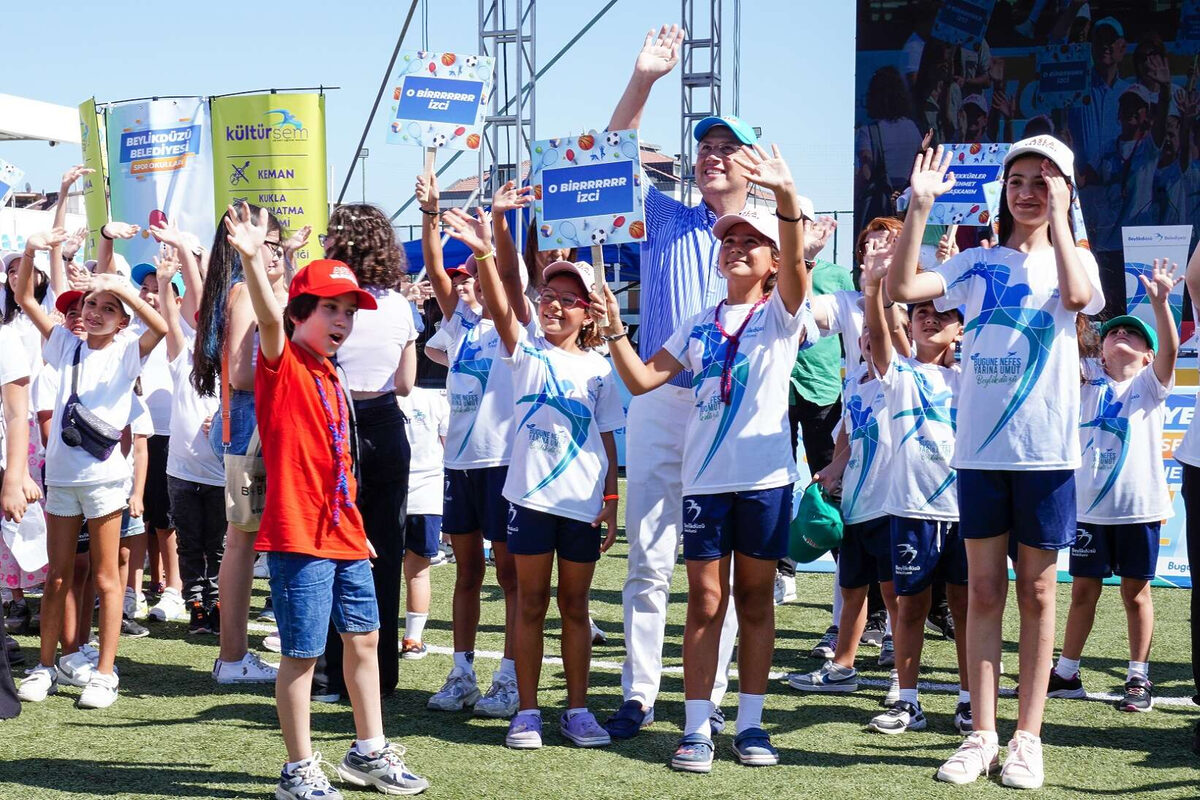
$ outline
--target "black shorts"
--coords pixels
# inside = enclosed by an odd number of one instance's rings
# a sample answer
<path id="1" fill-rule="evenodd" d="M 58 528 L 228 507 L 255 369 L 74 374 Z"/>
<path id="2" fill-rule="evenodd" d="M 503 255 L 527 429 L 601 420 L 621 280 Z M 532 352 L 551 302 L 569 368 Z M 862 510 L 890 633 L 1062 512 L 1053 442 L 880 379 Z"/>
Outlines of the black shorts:
<path id="1" fill-rule="evenodd" d="M 169 435 L 153 435 L 148 438 L 148 457 L 146 483 L 143 496 L 144 510 L 143 518 L 147 527 L 160 530 L 167 530 L 175 527 L 170 511 L 170 501 L 167 486 L 167 475 L 166 471 L 169 451 Z"/>

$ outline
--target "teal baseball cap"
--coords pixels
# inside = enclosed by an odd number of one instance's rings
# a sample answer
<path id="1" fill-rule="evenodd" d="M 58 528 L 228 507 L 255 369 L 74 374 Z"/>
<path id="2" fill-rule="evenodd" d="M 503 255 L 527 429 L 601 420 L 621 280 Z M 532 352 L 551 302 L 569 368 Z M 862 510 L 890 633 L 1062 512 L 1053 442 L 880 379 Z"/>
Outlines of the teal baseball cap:
<path id="1" fill-rule="evenodd" d="M 800 564 L 813 561 L 829 550 L 840 545 L 843 535 L 843 523 L 839 509 L 825 499 L 819 484 L 814 482 L 806 488 L 800 500 L 798 510 L 789 527 L 789 556 Z"/>
<path id="2" fill-rule="evenodd" d="M 1133 328 L 1144 338 L 1154 353 L 1158 348 L 1158 340 L 1156 332 L 1140 318 L 1132 315 L 1121 315 L 1105 322 L 1101 328 L 1101 339 L 1105 338 L 1112 329 L 1123 326 Z"/>
<path id="3" fill-rule="evenodd" d="M 739 118 L 731 115 L 706 117 L 698 122 L 694 130 L 694 139 L 699 142 L 713 127 L 722 126 L 727 127 L 743 145 L 754 145 L 758 143 L 758 138 L 752 127 Z"/>
<path id="4" fill-rule="evenodd" d="M 134 266 L 131 271 L 131 281 L 139 290 L 146 276 L 157 271 L 156 267 L 151 264 L 142 262 Z M 178 296 L 182 297 L 185 293 L 185 285 L 181 275 L 177 271 L 170 281 L 176 290 Z"/>

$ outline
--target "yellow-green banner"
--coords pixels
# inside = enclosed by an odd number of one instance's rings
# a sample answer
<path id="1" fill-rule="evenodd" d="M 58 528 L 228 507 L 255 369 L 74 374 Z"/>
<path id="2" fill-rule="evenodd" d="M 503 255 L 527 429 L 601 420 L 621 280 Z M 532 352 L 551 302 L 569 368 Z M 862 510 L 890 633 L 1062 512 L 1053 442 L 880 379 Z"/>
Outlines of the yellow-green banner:
<path id="1" fill-rule="evenodd" d="M 79 105 L 81 132 L 82 162 L 86 167 L 95 170 L 93 174 L 85 176 L 83 180 L 84 205 L 89 234 L 86 251 L 89 257 L 94 257 L 98 243 L 100 229 L 108 220 L 106 145 L 105 117 L 97 109 L 94 98 L 90 98 Z"/>
<path id="2" fill-rule="evenodd" d="M 295 254 L 296 267 L 302 266 L 321 255 L 318 237 L 326 232 L 328 213 L 324 94 L 257 94 L 212 98 L 211 107 L 215 207 L 218 220 L 234 200 L 243 200 L 266 208 L 278 217 L 285 229 L 285 238 L 305 225 L 313 227 L 308 245 Z"/>

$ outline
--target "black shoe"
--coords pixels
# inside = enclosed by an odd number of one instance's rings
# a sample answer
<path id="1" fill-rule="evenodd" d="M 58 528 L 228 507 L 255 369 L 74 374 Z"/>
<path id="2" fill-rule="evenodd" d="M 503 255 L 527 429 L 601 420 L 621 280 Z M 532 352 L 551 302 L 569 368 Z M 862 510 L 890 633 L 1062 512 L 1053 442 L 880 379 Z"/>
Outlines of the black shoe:
<path id="1" fill-rule="evenodd" d="M 860 639 L 860 644 L 880 647 L 886 632 L 886 612 L 882 614 L 873 615 L 869 617 L 862 635 Z"/>
<path id="2" fill-rule="evenodd" d="M 4 646 L 7 652 L 8 662 L 11 667 L 18 667 L 26 664 L 26 658 L 22 651 L 18 642 L 10 636 L 4 635 Z"/>
<path id="3" fill-rule="evenodd" d="M 147 628 L 141 625 L 127 615 L 123 615 L 121 625 L 121 635 L 130 638 L 142 638 L 148 636 L 150 632 Z"/>
<path id="4" fill-rule="evenodd" d="M 1120 711 L 1133 712 L 1146 712 L 1151 710 L 1153 706 L 1152 685 L 1148 679 L 1136 675 L 1124 684 L 1124 693 L 1122 698 L 1115 703 L 1115 707 Z"/>
<path id="5" fill-rule="evenodd" d="M 1061 678 L 1056 671 L 1052 670 L 1049 678 L 1047 696 L 1051 698 L 1082 699 L 1087 696 L 1078 673 L 1068 679 Z"/>
<path id="6" fill-rule="evenodd" d="M 26 599 L 11 601 L 4 623 L 6 633 L 15 635 L 23 635 L 29 632 L 32 615 Z"/>
<path id="7" fill-rule="evenodd" d="M 189 635 L 195 635 L 213 633 L 212 628 L 206 611 L 200 601 L 191 601 L 189 604 L 189 622 L 187 631 Z"/>
<path id="8" fill-rule="evenodd" d="M 968 702 L 961 702 L 957 704 L 954 719 L 954 725 L 959 734 L 966 736 L 973 732 L 973 718 L 971 704 Z"/>
<path id="9" fill-rule="evenodd" d="M 942 637 L 953 641 L 955 637 L 955 631 L 953 618 L 946 606 L 932 608 L 926 620 L 926 628 Z"/>
<path id="10" fill-rule="evenodd" d="M 210 627 L 213 634 L 219 635 L 220 631 L 220 608 L 219 601 L 215 601 L 207 608 L 207 614 Z"/>

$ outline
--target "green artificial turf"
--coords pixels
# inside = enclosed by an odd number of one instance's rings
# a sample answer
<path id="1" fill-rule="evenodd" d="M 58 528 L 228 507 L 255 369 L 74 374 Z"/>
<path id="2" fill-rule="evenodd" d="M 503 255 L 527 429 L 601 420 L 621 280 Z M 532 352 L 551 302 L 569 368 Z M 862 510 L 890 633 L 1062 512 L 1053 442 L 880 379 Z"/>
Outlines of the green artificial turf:
<path id="1" fill-rule="evenodd" d="M 681 641 L 685 593 L 683 568 L 677 569 L 672 589 L 663 681 L 654 724 L 635 739 L 600 750 L 580 750 L 563 742 L 555 725 L 566 698 L 561 666 L 551 663 L 543 671 L 542 696 L 546 745 L 541 751 L 517 752 L 502 747 L 507 721 L 427 711 L 424 702 L 442 683 L 450 667 L 450 599 L 455 567 L 448 565 L 433 569 L 434 602 L 425 640 L 440 650 L 419 661 L 402 661 L 399 689 L 384 704 L 386 733 L 408 748 L 408 764 L 432 782 L 428 796 L 454 798 L 788 798 L 979 797 L 1016 795 L 993 778 L 965 788 L 939 784 L 932 774 L 961 741 L 951 728 L 956 696 L 928 690 L 921 696 L 930 721 L 928 731 L 888 737 L 866 731 L 865 724 L 880 708 L 883 685 L 868 686 L 849 696 L 804 696 L 773 680 L 763 720 L 783 758 L 779 768 L 742 768 L 732 757 L 729 735 L 718 737 L 715 769 L 708 777 L 673 773 L 666 765 L 682 723 Z M 0 798 L 270 798 L 285 754 L 277 726 L 271 687 L 218 687 L 208 674 L 217 652 L 214 636 L 187 637 L 182 623 L 153 624 L 150 639 L 122 640 L 118 656 L 122 696 L 110 710 L 80 712 L 72 703 L 80 690 L 66 687 L 42 704 L 25 704 L 21 717 L 0 724 Z M 1047 784 L 1037 797 L 1118 796 L 1189 798 L 1200 796 L 1200 758 L 1189 750 L 1200 708 L 1164 703 L 1149 714 L 1122 714 L 1102 702 L 1050 700 L 1044 730 Z M 621 588 L 627 566 L 623 541 L 601 560 L 594 583 L 592 613 L 610 639 L 593 654 L 591 706 L 601 719 L 620 703 L 620 674 L 613 666 L 623 658 Z M 781 673 L 817 667 L 807 654 L 828 624 L 832 575 L 799 575 L 797 601 L 778 608 L 775 668 Z M 1190 695 L 1187 593 L 1177 589 L 1154 589 L 1157 627 L 1151 671 L 1158 696 L 1181 698 Z M 1083 683 L 1092 692 L 1120 692 L 1127 660 L 1124 621 L 1116 588 L 1108 588 L 1083 663 Z M 339 761 L 354 737 L 350 708 L 344 703 L 312 709 L 315 747 L 331 762 Z M 502 597 L 489 570 L 479 640 L 478 675 L 485 688 L 497 662 L 482 654 L 502 649 Z M 953 684 L 953 643 L 929 636 L 922 681 Z M 1015 599 L 1010 598 L 1006 627 L 1004 688 L 1013 688 L 1017 660 Z M 888 672 L 874 665 L 878 649 L 861 648 L 858 663 L 864 677 L 883 684 Z M 1013 731 L 1016 701 L 1012 697 L 1000 700 L 1002 743 Z M 558 655 L 558 618 L 552 604 L 547 626 L 547 657 Z M 1059 637 L 1069 601 L 1069 586 L 1059 585 Z M 266 581 L 255 582 L 255 609 L 264 603 Z M 737 695 L 731 692 L 724 706 L 732 727 Z M 29 659 L 35 658 L 35 638 L 19 637 Z M 261 647 L 262 629 L 251 632 L 251 648 Z M 343 785 L 347 798 L 372 795 Z"/>

